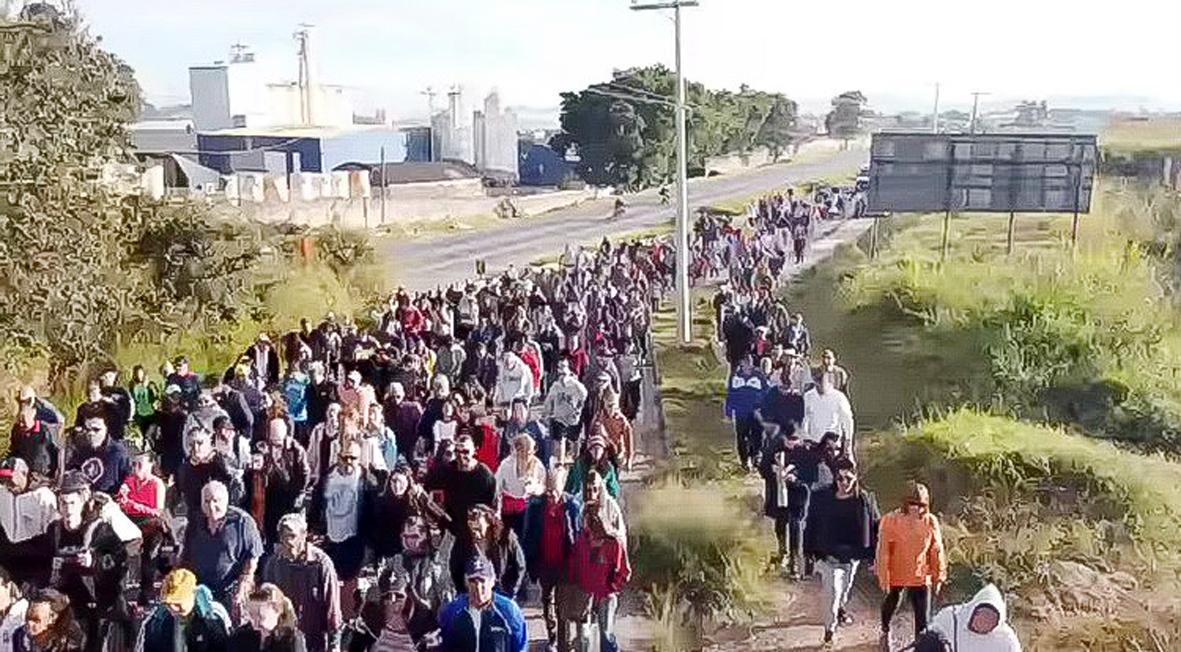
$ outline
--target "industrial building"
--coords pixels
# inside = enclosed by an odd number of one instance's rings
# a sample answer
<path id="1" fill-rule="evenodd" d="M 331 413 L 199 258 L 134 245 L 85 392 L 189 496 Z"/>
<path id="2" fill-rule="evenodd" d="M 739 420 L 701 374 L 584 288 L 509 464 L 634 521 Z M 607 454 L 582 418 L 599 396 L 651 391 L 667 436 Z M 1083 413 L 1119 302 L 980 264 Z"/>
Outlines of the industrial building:
<path id="1" fill-rule="evenodd" d="M 375 163 L 380 161 L 383 147 L 387 161 L 398 162 L 406 160 L 407 133 L 388 127 L 353 126 L 346 128 L 315 126 L 251 128 L 245 127 L 197 134 L 200 164 L 227 174 L 241 171 L 264 172 L 275 174 L 292 174 L 298 172 L 329 172 L 346 163 Z"/>

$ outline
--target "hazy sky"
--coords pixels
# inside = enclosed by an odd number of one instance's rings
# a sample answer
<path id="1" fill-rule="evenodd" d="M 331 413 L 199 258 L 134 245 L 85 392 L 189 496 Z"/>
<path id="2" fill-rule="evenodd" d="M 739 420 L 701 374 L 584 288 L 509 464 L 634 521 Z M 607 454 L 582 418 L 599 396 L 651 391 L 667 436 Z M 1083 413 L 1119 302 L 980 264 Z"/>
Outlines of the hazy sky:
<path id="1" fill-rule="evenodd" d="M 851 87 L 863 90 L 878 109 L 929 108 L 935 81 L 942 81 L 944 106 L 969 105 L 971 90 L 991 91 L 994 103 L 1024 97 L 1062 102 L 1086 96 L 1131 109 L 1139 107 L 1181 109 L 1181 61 L 1177 44 L 1181 0 L 1125 0 L 1101 3 L 1075 0 L 893 0 L 848 0 L 839 3 L 797 0 L 700 0 L 702 6 L 685 10 L 685 72 L 692 80 L 733 88 L 744 82 L 756 88 L 781 91 L 814 110 L 827 98 Z M 315 25 L 315 57 L 321 80 L 355 88 L 361 109 L 387 105 L 393 118 L 426 115 L 426 99 L 418 93 L 429 84 L 440 90 L 459 82 L 475 94 L 497 86 L 506 105 L 556 107 L 558 93 L 608 78 L 612 69 L 660 61 L 673 63 L 673 24 L 662 12 L 630 12 L 630 0 L 123 0 L 75 0 L 96 35 L 134 67 L 149 99 L 159 104 L 188 102 L 188 66 L 226 58 L 231 43 L 248 43 L 275 80 L 296 78 L 297 63 L 292 32 L 301 21 Z"/>

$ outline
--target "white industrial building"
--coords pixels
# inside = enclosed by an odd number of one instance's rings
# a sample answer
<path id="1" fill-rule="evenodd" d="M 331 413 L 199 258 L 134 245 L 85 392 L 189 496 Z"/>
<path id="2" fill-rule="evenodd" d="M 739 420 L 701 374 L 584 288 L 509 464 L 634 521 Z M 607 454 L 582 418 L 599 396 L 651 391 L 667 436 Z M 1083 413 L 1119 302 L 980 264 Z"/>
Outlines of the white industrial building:
<path id="1" fill-rule="evenodd" d="M 229 62 L 219 61 L 207 66 L 194 66 L 189 69 L 194 128 L 199 132 L 209 132 L 227 129 L 256 128 L 301 125 L 331 127 L 347 127 L 353 124 L 353 102 L 344 87 L 318 83 L 312 72 L 313 66 L 310 60 L 303 59 L 302 79 L 297 82 L 269 82 L 264 79 L 254 54 L 244 46 L 234 46 Z"/>
<path id="2" fill-rule="evenodd" d="M 473 143 L 472 123 L 464 119 L 462 93 L 457 87 L 448 93 L 448 108 L 433 115 L 431 119 L 433 161 L 455 161 L 475 164 L 475 157 Z"/>
<path id="3" fill-rule="evenodd" d="M 453 89 L 448 95 L 448 107 L 432 116 L 431 123 L 432 137 L 432 158 L 436 161 L 455 161 L 473 164 L 479 171 L 509 176 L 515 181 L 518 177 L 519 154 L 518 149 L 517 116 L 511 111 L 501 109 L 499 94 L 494 91 L 485 98 L 482 110 L 473 111 L 470 122 L 465 119 L 461 90 Z"/>
<path id="4" fill-rule="evenodd" d="M 517 116 L 510 110 L 502 110 L 498 93 L 494 91 L 485 98 L 483 111 L 474 112 L 473 125 L 475 166 L 482 171 L 504 173 L 510 174 L 514 181 L 519 177 L 518 170 L 519 161 Z"/>

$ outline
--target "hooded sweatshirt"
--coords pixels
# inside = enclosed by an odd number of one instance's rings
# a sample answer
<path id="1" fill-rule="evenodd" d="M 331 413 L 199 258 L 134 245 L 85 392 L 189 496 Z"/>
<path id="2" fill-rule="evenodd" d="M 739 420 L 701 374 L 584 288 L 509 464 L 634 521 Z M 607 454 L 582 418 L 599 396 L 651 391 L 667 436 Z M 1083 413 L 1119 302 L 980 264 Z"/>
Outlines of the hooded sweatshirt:
<path id="1" fill-rule="evenodd" d="M 929 625 L 930 629 L 942 633 L 952 644 L 952 652 L 1020 652 L 1022 648 L 1017 636 L 1007 621 L 1007 611 L 1003 595 L 995 585 L 989 584 L 984 587 L 967 603 L 945 607 L 937 613 Z M 980 606 L 990 606 L 996 610 L 999 615 L 999 624 L 988 634 L 979 634 L 970 630 L 969 625 L 973 612 Z"/>

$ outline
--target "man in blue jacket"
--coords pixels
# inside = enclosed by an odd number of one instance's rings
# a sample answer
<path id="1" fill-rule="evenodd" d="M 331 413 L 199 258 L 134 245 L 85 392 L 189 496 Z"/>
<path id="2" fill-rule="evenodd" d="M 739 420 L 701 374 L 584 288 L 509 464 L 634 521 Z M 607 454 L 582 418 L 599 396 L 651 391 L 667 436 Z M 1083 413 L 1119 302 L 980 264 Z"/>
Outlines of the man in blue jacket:
<path id="1" fill-rule="evenodd" d="M 754 366 L 752 357 L 748 354 L 742 357 L 729 380 L 724 409 L 726 417 L 733 420 L 735 429 L 737 450 L 740 463 L 748 472 L 756 468 L 758 455 L 762 447 L 762 436 L 761 427 L 756 413 L 769 387 L 769 382 L 765 375 Z"/>
<path id="2" fill-rule="evenodd" d="M 494 568 L 488 558 L 477 556 L 466 562 L 465 573 L 467 592 L 460 595 L 443 609 L 440 620 L 443 649 L 452 652 L 527 652 L 528 636 L 524 614 L 513 600 L 493 591 L 495 580 Z"/>

